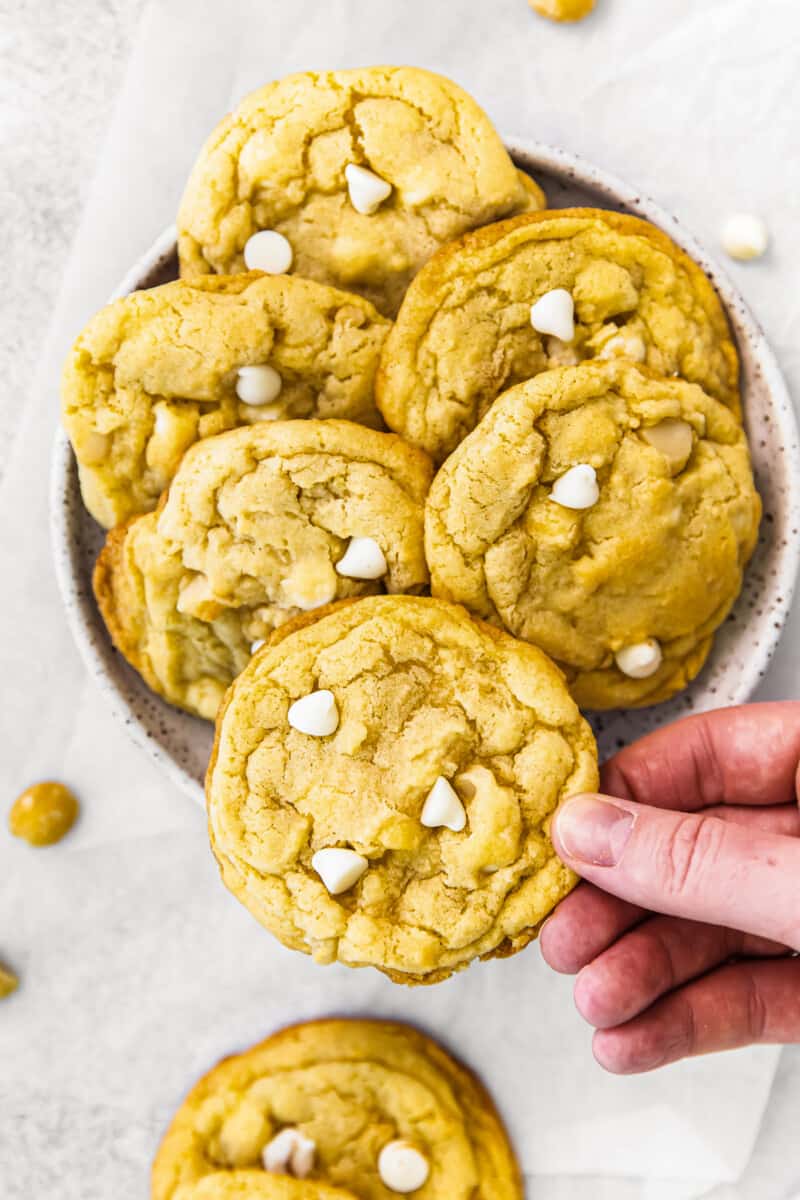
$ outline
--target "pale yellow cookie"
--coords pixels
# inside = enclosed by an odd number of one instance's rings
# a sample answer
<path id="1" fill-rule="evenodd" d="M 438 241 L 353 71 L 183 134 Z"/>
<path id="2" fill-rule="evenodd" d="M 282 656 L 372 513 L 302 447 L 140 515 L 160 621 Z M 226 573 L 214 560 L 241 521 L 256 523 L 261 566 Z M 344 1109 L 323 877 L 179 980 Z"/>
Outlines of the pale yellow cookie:
<path id="1" fill-rule="evenodd" d="M 152 510 L 174 474 L 185 451 L 196 441 L 241 425 L 295 417 L 343 418 L 375 427 L 381 424 L 372 395 L 378 355 L 389 325 L 366 300 L 315 283 L 253 273 L 233 277 L 173 282 L 114 301 L 92 319 L 76 342 L 63 370 L 62 419 L 78 460 L 82 493 L 88 510 L 106 529 L 134 514 Z"/>
<path id="2" fill-rule="evenodd" d="M 430 1038 L 406 1025 L 380 1021 L 330 1019 L 294 1026 L 219 1064 L 192 1089 L 174 1118 L 152 1167 L 152 1200 L 310 1200 L 338 1200 L 340 1187 L 360 1200 L 386 1200 L 411 1187 L 398 1185 L 426 1177 L 413 1193 L 430 1200 L 523 1200 L 523 1186 L 518 1164 L 492 1100 L 477 1079 Z M 263 1172 L 261 1163 L 286 1157 L 279 1141 L 303 1140 L 302 1162 L 295 1160 L 308 1191 L 298 1191 L 301 1181 Z M 268 1180 L 284 1180 L 284 1190 L 275 1190 Z"/>
<path id="3" fill-rule="evenodd" d="M 450 80 L 418 68 L 385 66 L 290 75 L 251 94 L 218 126 L 205 145 L 188 181 L 177 218 L 182 276 L 237 272 L 266 252 L 267 269 L 284 270 L 363 294 L 382 312 L 394 315 L 409 281 L 435 250 L 466 230 L 512 214 L 542 207 L 543 197 L 536 184 L 516 170 L 496 131 L 475 101 Z M 247 243 L 262 230 L 279 236 L 257 242 Z"/>
<path id="4" fill-rule="evenodd" d="M 230 691 L 218 718 L 216 743 L 207 779 L 210 837 L 225 883 L 262 923 L 288 946 L 314 955 L 317 961 L 376 966 L 400 983 L 433 983 L 481 957 L 511 954 L 528 944 L 549 912 L 574 884 L 574 878 L 555 856 L 546 831 L 553 811 L 564 797 L 597 787 L 596 750 L 591 733 L 569 696 L 561 674 L 539 650 L 469 617 L 464 609 L 432 599 L 376 596 L 349 603 L 278 637 L 252 660 Z"/>
<path id="5" fill-rule="evenodd" d="M 651 705 L 682 689 L 703 666 L 716 631 L 739 593 L 745 566 L 755 547 L 761 511 L 743 430 L 730 412 L 692 383 L 662 377 L 619 359 L 548 371 L 503 393 L 477 427 L 447 460 L 434 481 L 426 509 L 426 544 L 434 595 L 464 603 L 476 614 L 541 647 L 564 667 L 574 697 L 583 708 Z"/>
<path id="6" fill-rule="evenodd" d="M 738 414 L 738 360 L 724 311 L 707 277 L 668 237 L 646 221 L 602 210 L 577 209 L 528 214 L 471 233 L 439 252 L 414 279 L 383 350 L 377 384 L 377 402 L 389 426 L 441 462 L 474 427 L 501 391 L 546 369 L 590 359 L 622 357 L 641 362 L 666 375 L 676 374 L 695 382 Z"/>
<path id="7" fill-rule="evenodd" d="M 258 424 L 207 439 L 188 451 L 159 510 L 130 521 L 110 533 L 94 572 L 95 596 L 115 644 L 153 689 L 170 702 L 212 720 L 226 688 L 248 661 L 257 644 L 288 618 L 336 600 L 378 591 L 421 591 L 429 581 L 423 547 L 423 507 L 433 468 L 425 455 L 396 437 L 347 422 L 310 420 Z"/>

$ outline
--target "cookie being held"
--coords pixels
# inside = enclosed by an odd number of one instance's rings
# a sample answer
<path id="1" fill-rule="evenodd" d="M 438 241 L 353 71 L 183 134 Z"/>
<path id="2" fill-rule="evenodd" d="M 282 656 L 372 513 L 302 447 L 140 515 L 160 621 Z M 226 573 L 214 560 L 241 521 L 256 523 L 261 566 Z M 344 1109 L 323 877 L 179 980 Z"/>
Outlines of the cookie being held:
<path id="1" fill-rule="evenodd" d="M 518 1164 L 492 1100 L 477 1079 L 433 1040 L 408 1026 L 384 1021 L 328 1019 L 290 1027 L 245 1052 L 223 1061 L 193 1088 L 176 1115 L 159 1149 L 152 1173 L 152 1200 L 337 1200 L 352 1195 L 362 1200 L 381 1200 L 420 1189 L 429 1200 L 522 1200 L 523 1190 Z M 285 1182 L 285 1190 L 272 1190 L 269 1181 Z M 266 1174 L 263 1165 L 286 1174 Z"/>
<path id="2" fill-rule="evenodd" d="M 472 232 L 439 252 L 414 279 L 383 350 L 376 392 L 378 405 L 388 425 L 441 462 L 471 431 L 500 392 L 547 369 L 591 359 L 625 358 L 643 363 L 665 375 L 675 374 L 697 383 L 739 414 L 738 360 L 724 311 L 712 286 L 699 267 L 664 234 L 644 220 L 603 210 L 577 209 L 528 214 Z"/>
<path id="3" fill-rule="evenodd" d="M 693 384 L 665 378 L 621 360 L 551 370 L 505 392 L 444 465 L 433 483 L 426 508 L 426 543 L 434 595 L 461 602 L 478 615 L 541 647 L 562 665 L 579 706 L 598 709 L 647 705 L 666 699 L 688 684 L 702 667 L 717 630 L 740 592 L 744 568 L 755 547 L 761 511 L 743 430 L 730 411 Z"/>
<path id="4" fill-rule="evenodd" d="M 115 645 L 152 688 L 171 703 L 212 720 L 227 686 L 249 661 L 253 647 L 289 618 L 336 600 L 379 591 L 421 591 L 429 581 L 423 546 L 423 505 L 433 470 L 427 456 L 395 437 L 347 422 L 311 420 L 257 424 L 206 439 L 189 450 L 158 510 L 132 520 L 110 532 L 93 574 L 95 595 Z"/>
<path id="5" fill-rule="evenodd" d="M 378 428 L 382 423 L 374 404 L 373 388 L 379 353 L 390 324 L 366 301 L 350 294 L 300 279 L 272 277 L 256 272 L 233 277 L 178 281 L 129 295 L 110 304 L 94 317 L 77 340 L 66 363 L 62 379 L 62 418 L 78 461 L 83 499 L 92 516 L 107 529 L 135 514 L 152 510 L 173 476 L 184 453 L 194 442 L 238 426 L 279 418 L 342 418 Z"/>
<path id="6" fill-rule="evenodd" d="M 543 207 L 544 197 L 532 180 L 517 171 L 490 121 L 474 100 L 448 79 L 417 68 L 380 66 L 340 71 L 298 73 L 267 85 L 245 98 L 211 135 L 191 173 L 178 214 L 178 239 L 181 273 L 186 278 L 239 271 L 248 266 L 293 273 L 360 293 L 387 315 L 395 315 L 410 280 L 434 251 L 466 230 L 517 213 Z"/>
<path id="7" fill-rule="evenodd" d="M 595 742 L 555 666 L 538 650 L 468 616 L 463 608 L 427 598 L 375 596 L 344 605 L 287 633 L 281 630 L 252 660 L 230 690 L 218 718 L 216 741 L 206 781 L 211 843 L 226 885 L 283 944 L 313 955 L 318 961 L 375 966 L 400 983 L 435 983 L 480 957 L 512 954 L 528 944 L 551 909 L 574 886 L 574 877 L 556 858 L 547 833 L 550 816 L 564 797 L 597 787 Z"/>

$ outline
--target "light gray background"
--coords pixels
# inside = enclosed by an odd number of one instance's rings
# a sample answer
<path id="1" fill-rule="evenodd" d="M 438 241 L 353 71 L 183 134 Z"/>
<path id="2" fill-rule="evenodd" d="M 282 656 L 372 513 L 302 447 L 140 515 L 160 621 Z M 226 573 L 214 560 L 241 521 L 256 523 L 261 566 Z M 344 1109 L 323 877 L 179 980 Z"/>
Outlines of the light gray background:
<path id="1" fill-rule="evenodd" d="M 800 22 L 795 0 L 661 0 L 598 0 L 598 16 L 574 29 L 554 29 L 529 14 L 523 0 L 453 0 L 445 6 L 384 0 L 218 4 L 162 0 L 146 19 L 165 34 L 158 54 L 145 36 L 148 55 L 124 96 L 127 138 L 140 144 L 153 181 L 128 177 L 135 147 L 107 143 L 100 178 L 90 193 L 91 175 L 143 5 L 136 0 L 53 0 L 46 5 L 5 1 L 0 6 L 0 216 L 4 235 L 0 415 L 0 579 L 1 780 L 6 798 L 34 779 L 53 773 L 77 785 L 86 806 L 81 826 L 61 849 L 34 854 L 0 834 L 0 951 L 20 969 L 25 986 L 0 1012 L 0 1192 L 9 1197 L 145 1197 L 147 1159 L 181 1089 L 216 1056 L 263 1033 L 258 992 L 285 969 L 280 953 L 262 957 L 263 939 L 217 885 L 197 813 L 136 754 L 88 687 L 59 615 L 46 542 L 46 475 L 59 361 L 68 342 L 129 262 L 172 215 L 183 176 L 201 136 L 233 95 L 275 74 L 300 67 L 386 60 L 413 61 L 449 72 L 474 91 L 504 131 L 542 138 L 578 151 L 644 187 L 710 243 L 729 209 L 755 206 L 769 219 L 775 245 L 765 262 L 732 270 L 768 331 L 796 393 L 800 378 L 797 271 L 800 221 L 797 56 Z M 794 1113 L 800 1089 L 800 1053 L 784 1053 L 758 1147 L 739 1185 L 713 1191 L 714 1197 L 779 1200 L 800 1184 Z M 550 1180 L 537 1181 L 536 1194 L 562 1200 L 667 1196 L 679 1191 L 630 1181 Z M 762 694 L 781 697 L 796 691 L 800 629 L 795 619 Z M 295 999 L 298 1014 L 325 1009 L 325 975 L 309 971 Z M 86 197 L 89 211 L 68 272 L 50 339 L 46 330 Z M 191 121 L 168 86 L 173 71 L 192 102 Z M 531 1087 L 556 1088 L 558 1081 L 531 1062 Z M 448 991 L 455 1025 L 461 1021 L 459 983 Z M 618 1145 L 620 1172 L 637 1147 Z M 518 1022 L 499 1013 L 497 1035 Z M 719 1087 L 720 1122 L 726 1121 L 726 1094 Z M 176 110 L 158 110 L 160 88 Z"/>

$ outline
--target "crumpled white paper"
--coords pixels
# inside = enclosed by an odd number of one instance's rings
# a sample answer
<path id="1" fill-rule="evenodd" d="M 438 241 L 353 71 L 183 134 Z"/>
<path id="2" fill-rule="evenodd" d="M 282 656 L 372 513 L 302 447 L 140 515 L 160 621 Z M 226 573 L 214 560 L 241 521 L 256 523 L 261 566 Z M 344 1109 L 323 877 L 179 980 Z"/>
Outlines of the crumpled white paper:
<path id="1" fill-rule="evenodd" d="M 509 1125 L 536 1197 L 564 1200 L 680 1200 L 737 1177 L 748 1159 L 773 1078 L 777 1050 L 765 1048 L 678 1065 L 652 1076 L 616 1080 L 591 1061 L 589 1032 L 573 1011 L 570 981 L 547 972 L 535 947 L 509 961 L 482 965 L 432 989 L 401 989 L 372 972 L 320 967 L 281 948 L 224 892 L 207 849 L 203 814 L 169 786 L 116 725 L 85 678 L 61 614 L 47 546 L 47 476 L 61 358 L 81 325 L 175 212 L 183 181 L 202 140 L 234 99 L 263 81 L 295 69 L 386 61 L 418 63 L 450 74 L 477 95 L 502 130 L 562 144 L 642 184 L 702 236 L 713 238 L 721 213 L 752 205 L 768 217 L 776 247 L 767 262 L 735 270 L 797 383 L 800 355 L 789 333 L 799 305 L 791 265 L 797 262 L 800 190 L 788 112 L 796 68 L 792 47 L 794 0 L 723 0 L 698 7 L 687 0 L 598 0 L 598 15 L 581 27 L 557 28 L 533 17 L 523 0 L 457 0 L 437 7 L 426 0 L 295 0 L 290 4 L 257 0 L 156 0 L 145 18 L 69 267 L 40 370 L 0 492 L 0 610 L 3 634 L 2 777 L 7 797 L 34 779 L 54 775 L 75 785 L 85 802 L 82 822 L 62 847 L 34 853 L 0 833 L 1 951 L 21 972 L 24 987 L 4 1005 L 0 1027 L 0 1191 L 9 1200 L 49 1193 L 70 1200 L 143 1197 L 155 1142 L 187 1086 L 219 1057 L 252 1042 L 285 1021 L 332 1012 L 384 1014 L 419 1022 L 483 1073 Z M 789 695 L 798 674 L 800 626 L 795 618 L 764 695 Z"/>

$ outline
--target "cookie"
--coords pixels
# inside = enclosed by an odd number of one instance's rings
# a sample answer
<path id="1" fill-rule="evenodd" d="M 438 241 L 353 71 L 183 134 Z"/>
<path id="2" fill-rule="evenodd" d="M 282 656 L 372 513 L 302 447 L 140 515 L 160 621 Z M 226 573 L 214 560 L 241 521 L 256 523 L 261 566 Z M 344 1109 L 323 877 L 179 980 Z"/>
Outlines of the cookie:
<path id="1" fill-rule="evenodd" d="M 250 273 L 233 277 L 177 281 L 115 301 L 95 316 L 77 340 L 65 366 L 62 383 L 63 421 L 78 460 L 82 493 L 89 512 L 107 529 L 132 515 L 153 509 L 188 447 L 196 441 L 237 426 L 271 419 L 303 417 L 342 418 L 377 427 L 382 424 L 374 405 L 373 387 L 378 355 L 390 324 L 363 299 L 309 281 Z"/>
<path id="2" fill-rule="evenodd" d="M 426 508 L 426 544 L 434 595 L 464 603 L 476 614 L 539 646 L 563 665 L 576 701 L 584 708 L 650 705 L 676 693 L 698 673 L 709 652 L 713 636 L 741 589 L 743 570 L 756 544 L 760 513 L 744 433 L 731 412 L 692 383 L 663 378 L 627 362 L 610 360 L 548 371 L 504 393 L 436 475 Z"/>
<path id="3" fill-rule="evenodd" d="M 665 375 L 676 374 L 696 383 L 738 413 L 738 359 L 723 309 L 707 277 L 668 237 L 644 220 L 600 210 L 576 209 L 529 214 L 482 229 L 441 250 L 422 270 L 409 289 L 395 325 L 385 343 L 377 383 L 377 402 L 389 426 L 441 462 L 472 429 L 501 391 L 550 367 L 573 364 L 588 359 L 623 357 L 642 362 Z"/>
<path id="4" fill-rule="evenodd" d="M 382 312 L 393 316 L 411 279 L 435 250 L 466 230 L 512 214 L 542 207 L 545 199 L 534 182 L 517 171 L 490 121 L 474 100 L 449 80 L 418 68 L 374 67 L 340 71 L 299 73 L 269 84 L 247 97 L 212 133 L 191 173 L 178 214 L 178 242 L 181 272 L 185 278 L 240 271 L 264 254 L 265 269 L 291 272 L 364 295 Z M 247 243 L 263 230 L 272 235 Z"/>
<path id="5" fill-rule="evenodd" d="M 346 1189 L 360 1200 L 385 1200 L 411 1190 L 431 1200 L 523 1200 L 521 1175 L 506 1133 L 489 1095 L 475 1077 L 431 1039 L 406 1025 L 381 1021 L 328 1019 L 291 1027 L 217 1066 L 193 1088 L 176 1115 L 159 1149 L 152 1173 L 152 1200 L 249 1200 L 250 1196 L 272 1200 L 273 1191 L 226 1191 L 224 1179 L 289 1179 L 259 1171 L 264 1158 L 274 1163 L 286 1158 L 293 1140 L 303 1146 L 302 1170 L 307 1193 L 285 1192 L 285 1200 L 300 1196 L 334 1200 L 329 1188 L 317 1193 L 322 1182 Z"/>
<path id="6" fill-rule="evenodd" d="M 347 422 L 308 420 L 251 425 L 199 442 L 187 453 L 158 511 L 138 517 L 110 532 L 93 574 L 96 598 L 115 645 L 152 688 L 171 703 L 212 720 L 228 685 L 249 661 L 254 645 L 292 616 L 339 599 L 380 591 L 421 591 L 429 582 L 423 547 L 423 505 L 433 470 L 427 456 L 393 436 Z"/>
<path id="7" fill-rule="evenodd" d="M 375 596 L 344 605 L 284 635 L 257 653 L 229 691 L 217 722 L 216 741 L 206 781 L 211 843 L 227 887 L 287 946 L 313 955 L 317 961 L 375 966 L 399 983 L 435 983 L 478 958 L 512 954 L 527 945 L 552 907 L 573 887 L 574 877 L 556 858 L 547 834 L 551 814 L 564 797 L 597 787 L 596 751 L 592 735 L 567 692 L 562 675 L 540 651 L 468 616 L 465 609 L 428 598 Z"/>

